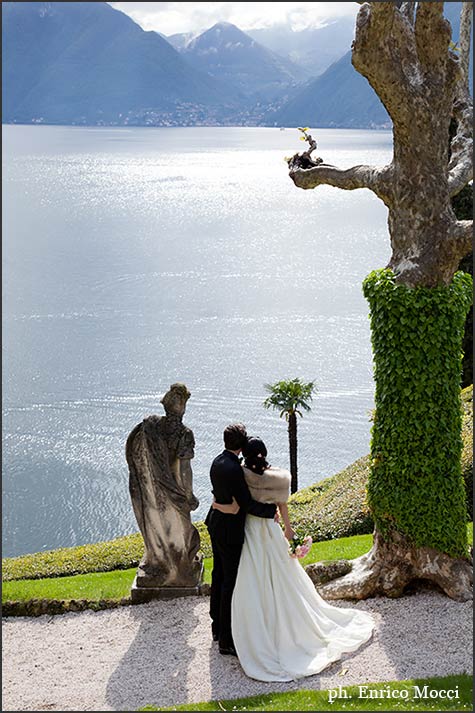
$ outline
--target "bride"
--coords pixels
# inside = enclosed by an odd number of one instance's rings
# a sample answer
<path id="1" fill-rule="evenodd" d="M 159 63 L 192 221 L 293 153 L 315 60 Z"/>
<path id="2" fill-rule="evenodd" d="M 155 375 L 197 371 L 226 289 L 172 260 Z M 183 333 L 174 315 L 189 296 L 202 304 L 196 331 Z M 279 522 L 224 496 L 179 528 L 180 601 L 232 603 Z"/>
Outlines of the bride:
<path id="1" fill-rule="evenodd" d="M 332 606 L 318 594 L 312 582 L 297 559 L 290 557 L 288 543 L 294 536 L 288 513 L 287 501 L 289 493 L 290 475 L 288 471 L 271 466 L 266 462 L 267 450 L 260 438 L 250 438 L 243 449 L 245 478 L 253 498 L 260 502 L 277 503 L 284 526 L 285 536 L 277 521 L 248 514 L 245 523 L 245 538 L 232 600 L 232 631 L 235 648 L 244 671 L 249 677 L 263 681 L 289 681 L 318 673 L 345 653 L 354 651 L 371 637 L 375 622 L 368 613 L 353 609 Z M 213 503 L 213 508 L 228 514 L 237 514 L 239 506 L 234 499 L 232 506 Z"/>

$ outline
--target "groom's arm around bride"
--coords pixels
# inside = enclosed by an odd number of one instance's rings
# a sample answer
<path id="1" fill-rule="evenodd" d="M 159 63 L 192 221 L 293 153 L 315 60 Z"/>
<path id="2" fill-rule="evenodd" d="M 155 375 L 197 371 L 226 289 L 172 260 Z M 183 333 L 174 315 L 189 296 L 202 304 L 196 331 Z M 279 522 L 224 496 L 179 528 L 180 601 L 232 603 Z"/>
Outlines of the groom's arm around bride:
<path id="1" fill-rule="evenodd" d="M 246 428 L 241 424 L 232 424 L 226 428 L 223 435 L 225 450 L 214 459 L 210 471 L 213 492 L 216 502 L 222 504 L 231 504 L 234 498 L 239 506 L 239 512 L 235 515 L 226 514 L 211 508 L 206 519 L 206 524 L 209 530 L 214 558 L 211 589 L 210 614 L 212 621 L 213 638 L 219 641 L 220 652 L 234 654 L 234 648 L 231 630 L 231 603 L 244 537 L 245 518 L 247 513 L 263 518 L 274 518 L 276 511 L 276 505 L 260 503 L 252 499 L 238 456 L 247 441 Z"/>

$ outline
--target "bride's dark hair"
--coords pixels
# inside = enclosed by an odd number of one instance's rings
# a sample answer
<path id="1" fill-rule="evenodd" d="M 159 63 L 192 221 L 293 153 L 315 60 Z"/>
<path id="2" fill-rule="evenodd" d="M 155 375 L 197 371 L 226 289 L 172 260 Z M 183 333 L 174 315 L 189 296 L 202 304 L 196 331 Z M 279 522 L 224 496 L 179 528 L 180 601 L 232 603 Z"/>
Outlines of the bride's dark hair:
<path id="1" fill-rule="evenodd" d="M 257 437 L 249 437 L 247 442 L 242 449 L 242 454 L 244 458 L 244 465 L 249 469 L 258 474 L 262 474 L 271 465 L 266 461 L 267 449 L 263 441 Z"/>

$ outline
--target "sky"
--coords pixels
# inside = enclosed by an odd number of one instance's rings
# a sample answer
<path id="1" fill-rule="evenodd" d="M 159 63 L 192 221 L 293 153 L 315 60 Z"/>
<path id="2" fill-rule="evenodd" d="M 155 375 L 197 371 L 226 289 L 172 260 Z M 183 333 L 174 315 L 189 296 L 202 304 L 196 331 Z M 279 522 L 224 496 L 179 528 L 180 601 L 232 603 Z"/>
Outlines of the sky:
<path id="1" fill-rule="evenodd" d="M 207 29 L 217 22 L 222 21 L 230 22 L 245 30 L 267 27 L 283 23 L 296 30 L 323 25 L 335 18 L 345 16 L 354 17 L 358 10 L 358 3 L 354 2 L 231 2 L 109 2 L 110 5 L 128 14 L 145 30 L 154 30 L 166 35 L 185 32 L 197 33 Z"/>

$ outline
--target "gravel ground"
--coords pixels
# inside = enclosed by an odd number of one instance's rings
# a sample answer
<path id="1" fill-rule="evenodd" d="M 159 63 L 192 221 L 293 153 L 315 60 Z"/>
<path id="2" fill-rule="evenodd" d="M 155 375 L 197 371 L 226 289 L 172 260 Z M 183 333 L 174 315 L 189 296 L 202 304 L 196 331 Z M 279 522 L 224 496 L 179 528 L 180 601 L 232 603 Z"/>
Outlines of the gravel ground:
<path id="1" fill-rule="evenodd" d="M 90 611 L 51 617 L 3 619 L 3 710 L 114 711 L 134 711 L 147 704 L 169 705 L 223 699 L 302 688 L 323 689 L 349 684 L 472 672 L 472 602 L 458 603 L 435 591 L 423 591 L 395 600 L 376 598 L 353 604 L 356 608 L 372 612 L 377 622 L 372 639 L 354 653 L 346 655 L 319 674 L 290 683 L 263 683 L 247 678 L 236 659 L 220 655 L 211 639 L 208 612 L 209 599 L 198 597 L 157 602 L 94 613 Z M 349 606 L 348 602 L 337 602 L 337 606 Z"/>

